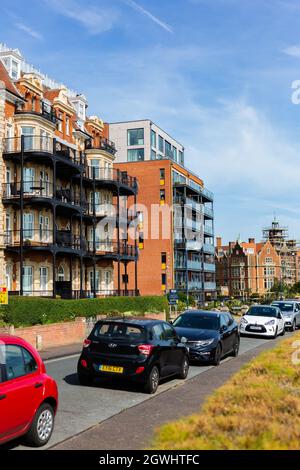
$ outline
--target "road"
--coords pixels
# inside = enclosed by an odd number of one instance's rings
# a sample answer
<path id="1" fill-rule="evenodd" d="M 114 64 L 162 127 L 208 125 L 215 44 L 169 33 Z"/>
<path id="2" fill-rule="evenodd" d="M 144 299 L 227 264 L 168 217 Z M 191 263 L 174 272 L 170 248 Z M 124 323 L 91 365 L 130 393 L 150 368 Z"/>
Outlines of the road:
<path id="1" fill-rule="evenodd" d="M 78 384 L 76 370 L 78 355 L 46 361 L 47 372 L 57 380 L 60 400 L 56 421 L 55 431 L 47 447 L 51 447 L 74 436 L 127 410 L 149 400 L 154 397 L 142 392 L 140 388 L 136 388 L 131 385 L 119 383 L 115 384 L 108 380 L 97 383 L 90 387 L 83 387 Z M 273 340 L 258 338 L 241 338 L 240 357 L 257 348 L 262 345 L 270 347 L 274 344 Z M 189 371 L 188 380 L 205 373 L 206 378 L 212 373 L 221 373 L 222 365 L 217 368 L 210 366 L 191 366 Z M 175 387 L 179 390 L 184 385 L 183 381 L 175 379 L 166 382 L 160 385 L 156 397 Z M 16 449 L 27 449 L 15 441 L 10 447 Z M 229 357 L 223 360 L 223 364 L 229 361 L 236 361 L 236 358 Z"/>

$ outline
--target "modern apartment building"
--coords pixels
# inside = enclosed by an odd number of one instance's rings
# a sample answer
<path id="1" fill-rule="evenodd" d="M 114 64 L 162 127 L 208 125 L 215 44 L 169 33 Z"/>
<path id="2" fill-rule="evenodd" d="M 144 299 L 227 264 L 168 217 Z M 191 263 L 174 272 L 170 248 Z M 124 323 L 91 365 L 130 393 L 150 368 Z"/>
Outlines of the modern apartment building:
<path id="1" fill-rule="evenodd" d="M 184 147 L 158 126 L 150 120 L 139 120 L 135 121 L 110 123 L 110 138 L 117 143 L 116 163 L 125 162 L 146 161 L 166 158 L 171 160 L 184 166 Z"/>
<path id="2" fill-rule="evenodd" d="M 87 116 L 87 101 L 84 95 L 76 93 L 45 76 L 25 62 L 19 51 L 0 45 L 0 176 L 1 188 L 0 211 L 0 283 L 6 284 L 11 294 L 75 298 L 108 295 L 134 295 L 138 293 L 137 279 L 130 279 L 132 290 L 121 290 L 120 274 L 123 265 L 137 264 L 138 255 L 137 242 L 128 243 L 121 230 L 126 234 L 130 220 L 134 219 L 135 214 L 122 211 L 120 202 L 130 197 L 135 201 L 137 193 L 137 180 L 126 172 L 113 168 L 116 151 L 115 144 L 108 139 L 108 128 L 98 116 Z M 115 284 L 114 265 L 118 274 Z"/>
<path id="3" fill-rule="evenodd" d="M 115 139 L 117 151 L 114 165 L 117 169 L 136 175 L 139 186 L 137 210 L 139 214 L 139 246 L 138 279 L 139 289 L 142 295 L 161 295 L 173 288 L 194 296 L 201 302 L 214 298 L 216 293 L 214 251 L 214 228 L 213 195 L 204 185 L 203 181 L 196 175 L 184 167 L 184 147 L 149 120 L 109 124 L 109 138 Z"/>

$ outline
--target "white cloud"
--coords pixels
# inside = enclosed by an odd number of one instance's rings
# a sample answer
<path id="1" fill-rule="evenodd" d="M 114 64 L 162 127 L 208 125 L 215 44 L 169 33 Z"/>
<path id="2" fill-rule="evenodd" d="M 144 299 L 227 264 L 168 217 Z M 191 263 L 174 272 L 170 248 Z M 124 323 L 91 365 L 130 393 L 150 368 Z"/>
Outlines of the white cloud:
<path id="1" fill-rule="evenodd" d="M 284 51 L 281 51 L 287 55 L 298 58 L 300 58 L 300 45 L 292 45 L 294 46 L 290 46 L 282 50 Z"/>
<path id="2" fill-rule="evenodd" d="M 42 35 L 41 34 L 30 27 L 21 22 L 16 22 L 15 25 L 17 28 L 26 33 L 35 39 L 41 40 L 42 39 Z"/>
<path id="3" fill-rule="evenodd" d="M 125 4 L 126 3 L 133 8 L 149 18 L 158 25 L 165 30 L 170 33 L 174 33 L 172 27 L 162 20 L 155 16 L 147 10 L 133 0 L 125 0 Z"/>
<path id="4" fill-rule="evenodd" d="M 49 5 L 51 7 L 55 9 L 57 13 L 74 20 L 83 26 L 90 34 L 95 35 L 108 31 L 112 28 L 116 21 L 119 14 L 113 9 L 108 6 L 107 2 L 103 2 L 100 6 L 95 6 L 86 1 L 81 3 L 74 0 L 45 0 Z"/>

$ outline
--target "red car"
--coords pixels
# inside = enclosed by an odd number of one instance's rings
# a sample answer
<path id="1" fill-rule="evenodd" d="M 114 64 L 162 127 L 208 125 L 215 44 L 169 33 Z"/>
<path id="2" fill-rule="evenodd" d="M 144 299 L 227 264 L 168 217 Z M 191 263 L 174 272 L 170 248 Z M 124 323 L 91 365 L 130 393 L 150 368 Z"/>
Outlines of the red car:
<path id="1" fill-rule="evenodd" d="M 54 420 L 58 403 L 58 394 L 56 382 L 47 375 L 44 363 L 35 349 L 23 339 L 13 336 L 0 334 L 0 444 L 24 435 L 25 442 L 36 447 L 44 446 L 50 439 L 54 425 Z"/>

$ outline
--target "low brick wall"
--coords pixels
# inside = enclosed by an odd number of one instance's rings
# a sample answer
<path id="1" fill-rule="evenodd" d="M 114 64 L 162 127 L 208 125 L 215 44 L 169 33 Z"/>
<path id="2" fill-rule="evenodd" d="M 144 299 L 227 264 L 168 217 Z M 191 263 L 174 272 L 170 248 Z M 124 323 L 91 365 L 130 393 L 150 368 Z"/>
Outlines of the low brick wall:
<path id="1" fill-rule="evenodd" d="M 17 328 L 11 327 L 3 329 L 0 329 L 0 333 L 9 333 L 20 337 L 26 340 L 33 346 L 39 350 L 44 350 L 53 347 L 67 345 L 81 342 L 86 336 L 87 326 L 85 318 L 79 318 L 74 321 L 70 322 L 41 325 L 36 325 L 31 327 Z"/>
<path id="2" fill-rule="evenodd" d="M 10 334 L 18 336 L 26 340 L 33 346 L 39 350 L 45 350 L 53 347 L 57 347 L 72 344 L 79 343 L 83 341 L 92 329 L 94 322 L 88 321 L 84 318 L 80 317 L 74 320 L 76 321 L 43 325 L 36 325 L 31 327 L 15 328 L 13 326 L 5 328 L 0 328 L 0 334 Z M 165 320 L 165 313 L 151 314 L 145 314 L 144 318 L 153 318 L 161 320 Z M 97 316 L 97 319 L 102 319 L 107 317 L 101 316 Z"/>

